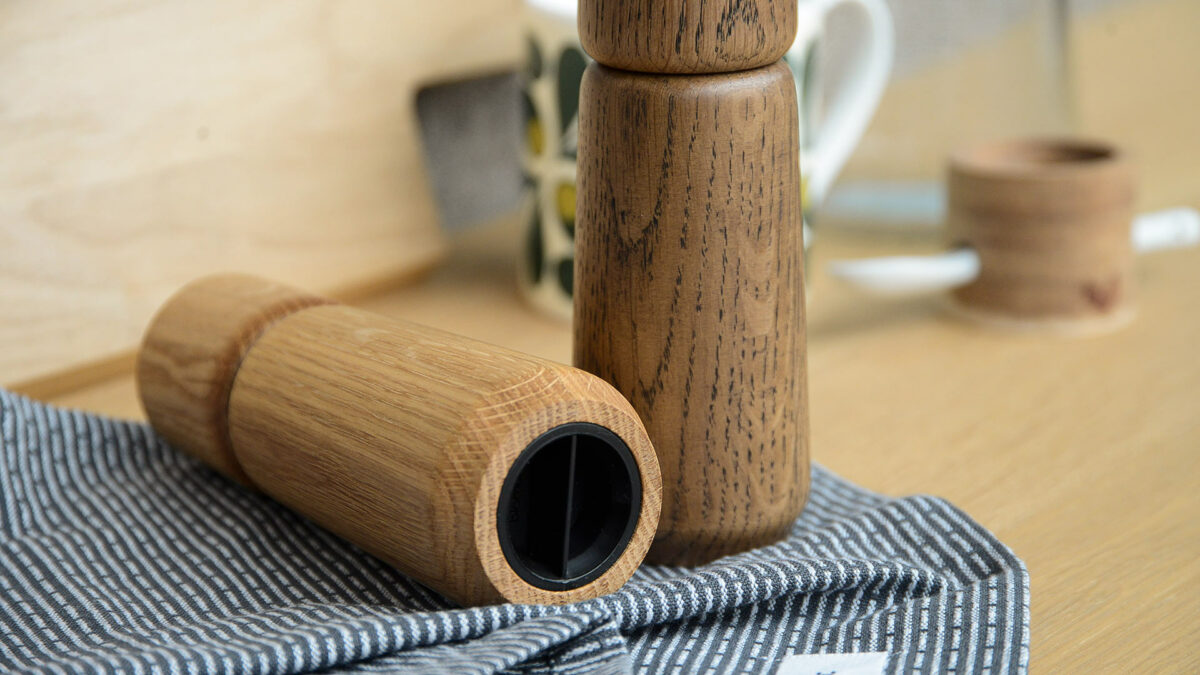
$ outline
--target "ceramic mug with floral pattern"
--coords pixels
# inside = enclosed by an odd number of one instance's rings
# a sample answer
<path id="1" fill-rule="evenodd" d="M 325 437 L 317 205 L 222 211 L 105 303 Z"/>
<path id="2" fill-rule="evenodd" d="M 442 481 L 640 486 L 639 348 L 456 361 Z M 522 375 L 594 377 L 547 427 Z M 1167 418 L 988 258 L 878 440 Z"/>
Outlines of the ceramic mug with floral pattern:
<path id="1" fill-rule="evenodd" d="M 589 60 L 580 46 L 576 24 L 576 0 L 525 0 L 525 32 L 527 56 L 522 78 L 522 99 L 524 126 L 521 160 L 525 183 L 521 212 L 525 226 L 522 263 L 518 275 L 523 294 L 536 308 L 569 320 L 572 313 L 576 179 L 577 123 L 580 82 Z M 801 161 L 806 251 L 810 240 L 807 223 L 813 206 L 819 205 L 864 131 L 878 103 L 891 68 L 894 41 L 891 16 L 884 0 L 799 0 L 797 39 L 784 58 L 795 74 L 800 116 Z M 836 7 L 845 5 L 859 10 L 863 33 L 842 85 L 829 96 L 829 105 L 823 105 L 824 92 L 817 80 L 818 52 L 827 15 Z"/>

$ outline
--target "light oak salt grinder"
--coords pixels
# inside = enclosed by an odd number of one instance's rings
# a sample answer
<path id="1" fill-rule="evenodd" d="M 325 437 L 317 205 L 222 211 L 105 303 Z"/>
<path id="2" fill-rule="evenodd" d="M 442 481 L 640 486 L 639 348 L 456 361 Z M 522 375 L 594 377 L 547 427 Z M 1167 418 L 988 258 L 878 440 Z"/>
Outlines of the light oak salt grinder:
<path id="1" fill-rule="evenodd" d="M 792 75 L 780 60 L 796 33 L 796 0 L 580 0 L 579 25 L 583 47 L 596 61 L 584 75 L 580 103 L 574 357 L 576 366 L 601 376 L 628 398 L 643 419 L 659 457 L 663 481 L 662 516 L 648 561 L 692 566 L 784 538 L 807 498 L 809 479 L 797 104 Z"/>
<path id="2" fill-rule="evenodd" d="M 429 328 L 352 309 L 266 280 L 234 275 L 199 280 L 179 291 L 154 318 L 138 356 L 138 386 L 149 420 L 166 440 L 232 479 L 262 491 L 463 605 L 514 602 L 560 604 L 614 592 L 630 577 L 646 553 L 658 518 L 659 477 L 655 455 L 634 410 L 609 385 L 579 370 Z"/>

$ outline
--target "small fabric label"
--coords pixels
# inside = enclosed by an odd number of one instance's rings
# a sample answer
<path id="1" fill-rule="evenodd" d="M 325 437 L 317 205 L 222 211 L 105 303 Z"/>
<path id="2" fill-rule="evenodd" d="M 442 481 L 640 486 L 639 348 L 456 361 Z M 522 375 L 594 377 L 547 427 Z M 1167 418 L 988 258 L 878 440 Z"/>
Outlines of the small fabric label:
<path id="1" fill-rule="evenodd" d="M 775 675 L 883 675 L 888 659 L 888 652 L 868 652 L 862 653 L 828 654 L 795 654 L 782 659 Z"/>

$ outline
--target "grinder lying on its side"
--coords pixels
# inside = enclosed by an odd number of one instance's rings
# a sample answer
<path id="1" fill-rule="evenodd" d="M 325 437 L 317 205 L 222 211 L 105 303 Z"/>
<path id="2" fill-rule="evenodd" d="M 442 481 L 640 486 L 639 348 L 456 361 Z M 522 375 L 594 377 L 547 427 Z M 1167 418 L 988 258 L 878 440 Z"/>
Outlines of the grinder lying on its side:
<path id="1" fill-rule="evenodd" d="M 266 493 L 461 604 L 573 602 L 615 591 L 629 578 L 645 556 L 659 519 L 661 485 L 657 460 L 639 418 L 624 398 L 602 380 L 573 368 L 428 328 L 370 314 L 250 276 L 219 276 L 195 282 L 177 293 L 152 321 L 139 354 L 137 377 L 141 399 L 153 426 L 165 439 L 228 477 Z"/>

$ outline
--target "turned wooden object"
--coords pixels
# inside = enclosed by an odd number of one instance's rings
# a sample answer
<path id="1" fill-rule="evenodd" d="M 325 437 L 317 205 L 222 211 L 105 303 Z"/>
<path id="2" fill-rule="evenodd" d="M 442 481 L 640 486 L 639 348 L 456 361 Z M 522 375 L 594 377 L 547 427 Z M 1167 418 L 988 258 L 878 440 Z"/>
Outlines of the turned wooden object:
<path id="1" fill-rule="evenodd" d="M 985 144 L 952 156 L 949 169 L 948 230 L 952 245 L 969 245 L 979 253 L 980 273 L 974 281 L 953 291 L 953 300 L 958 311 L 989 323 L 1036 329 L 1083 331 L 1121 325 L 1133 315 L 1134 278 L 1131 236 L 1135 182 L 1130 164 L 1119 151 L 1103 143 L 1072 140 L 1020 140 Z"/>
<path id="2" fill-rule="evenodd" d="M 594 63 L 584 74 L 580 107 L 574 364 L 609 381 L 629 399 L 644 421 L 659 456 L 664 486 L 661 523 L 648 560 L 668 564 L 698 564 L 784 538 L 804 505 L 808 488 L 808 438 L 797 107 L 792 75 L 779 63 L 740 72 L 688 76 L 634 73 Z M 658 13 L 643 12 L 642 24 L 623 14 L 604 30 L 619 37 L 631 31 L 648 45 L 674 41 L 675 29 L 665 30 Z M 694 18 L 702 2 L 665 3 Z M 601 16 L 620 3 L 584 3 Z M 790 42 L 790 35 L 779 35 L 778 44 Z M 592 54 L 603 62 L 608 53 Z"/>
<path id="3" fill-rule="evenodd" d="M 797 29 L 797 0 L 580 0 L 578 18 L 581 43 L 587 53 L 598 62 L 623 70 L 656 73 L 717 73 L 752 69 L 777 62 L 793 44 Z"/>
<path id="4" fill-rule="evenodd" d="M 353 309 L 252 277 L 228 276 L 205 279 L 184 288 L 162 308 L 147 332 L 138 360 L 138 389 L 152 425 L 168 441 L 231 478 L 262 491 L 461 604 L 573 602 L 616 591 L 646 556 L 658 518 L 661 483 L 656 458 L 636 413 L 612 387 L 583 371 L 432 329 Z"/>

